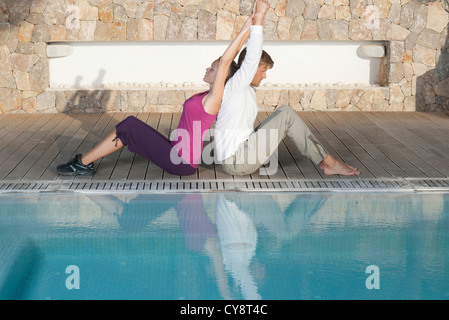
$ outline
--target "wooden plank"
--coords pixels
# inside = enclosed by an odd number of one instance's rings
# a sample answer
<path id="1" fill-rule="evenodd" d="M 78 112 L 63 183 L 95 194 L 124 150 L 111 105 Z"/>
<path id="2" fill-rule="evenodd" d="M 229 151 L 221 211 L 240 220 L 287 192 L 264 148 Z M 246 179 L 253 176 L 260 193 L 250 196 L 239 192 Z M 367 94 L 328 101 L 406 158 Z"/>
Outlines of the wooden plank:
<path id="1" fill-rule="evenodd" d="M 324 112 L 315 112 L 316 116 L 325 124 L 337 139 L 333 141 L 340 149 L 340 154 L 343 158 L 345 163 L 357 168 L 361 173 L 360 177 L 367 178 L 371 178 L 376 176 L 364 165 L 363 160 L 359 158 L 362 154 L 365 159 L 366 152 L 364 153 L 359 145 L 337 124 L 335 122 L 329 114 Z"/>
<path id="2" fill-rule="evenodd" d="M 2 137 L 12 129 L 19 127 L 20 127 L 20 124 L 27 120 L 29 118 L 34 116 L 35 117 L 39 117 L 43 115 L 41 114 L 2 114 L 0 118 L 0 137 Z M 0 144 L 1 146 L 1 141 Z"/>
<path id="3" fill-rule="evenodd" d="M 29 116 L 25 121 L 19 123 L 11 119 L 11 122 L 19 126 L 16 127 L 8 128 L 8 132 L 4 135 L 0 141 L 0 165 L 9 158 L 13 156 L 17 160 L 22 160 L 21 156 L 15 154 L 15 151 L 28 153 L 30 149 L 26 149 L 23 145 L 26 143 L 28 148 L 31 146 L 30 139 L 37 143 L 40 138 L 45 136 L 46 132 L 46 126 L 55 115 L 48 114 L 44 115 Z M 4 168 L 0 168 L 1 172 Z M 58 119 L 63 119 L 63 116 Z"/>
<path id="4" fill-rule="evenodd" d="M 380 164 L 376 159 L 379 156 L 380 152 L 375 152 L 372 155 L 372 143 L 368 140 L 350 125 L 350 121 L 347 116 L 345 117 L 343 116 L 345 112 L 332 112 L 332 118 L 335 123 L 347 133 L 345 144 L 349 144 L 353 145 L 353 152 L 362 163 L 372 172 L 374 176 L 378 178 L 391 177 L 391 176 Z"/>
<path id="5" fill-rule="evenodd" d="M 449 116 L 447 123 L 447 128 L 435 130 L 434 123 L 428 120 L 426 122 L 416 118 L 412 112 L 408 112 L 402 115 L 398 114 L 397 115 L 404 123 L 404 127 L 407 131 L 404 133 L 408 136 L 413 137 L 412 139 L 417 141 L 420 147 L 424 149 L 432 156 L 440 160 L 444 164 L 449 164 L 449 139 L 446 138 L 449 136 Z"/>
<path id="6" fill-rule="evenodd" d="M 396 138 L 407 148 L 407 154 L 413 159 L 415 164 L 430 177 L 446 177 L 449 172 L 447 165 L 432 155 L 428 151 L 428 143 L 406 128 L 408 121 L 404 119 L 402 120 L 405 114 L 400 119 L 397 113 L 390 113 L 387 118 L 381 113 L 376 112 L 375 115 L 380 119 L 391 124 L 389 131 L 395 134 Z M 412 126 L 420 124 L 416 121 Z"/>
<path id="7" fill-rule="evenodd" d="M 364 127 L 364 134 L 368 140 L 372 141 L 387 158 L 401 170 L 402 170 L 401 177 L 407 177 L 411 175 L 423 174 L 403 156 L 400 151 L 402 147 L 399 142 L 390 135 L 381 127 L 376 123 L 372 121 L 367 117 L 368 113 L 359 113 L 355 112 L 353 115 L 354 123 L 359 123 L 359 126 Z"/>
<path id="8" fill-rule="evenodd" d="M 449 125 L 449 117 L 448 115 L 444 113 L 434 112 L 412 112 L 413 116 L 422 119 L 424 118 L 428 120 L 433 124 L 433 128 L 436 129 L 436 128 L 443 129 L 447 129 Z"/>
<path id="9" fill-rule="evenodd" d="M 351 136 L 362 144 L 367 151 L 377 162 L 381 166 L 385 172 L 385 176 L 382 176 L 382 173 L 376 173 L 376 177 L 382 177 L 386 178 L 397 177 L 404 177 L 408 175 L 394 162 L 386 155 L 382 149 L 383 141 L 379 140 L 379 137 L 373 134 L 370 134 L 370 130 L 364 125 L 355 119 L 355 112 L 342 112 L 338 114 L 347 124 L 346 128 Z"/>
<path id="10" fill-rule="evenodd" d="M 400 142 L 395 139 L 395 137 L 388 132 L 388 128 L 390 125 L 380 120 L 371 113 L 355 113 L 354 117 L 364 125 L 373 135 L 371 141 L 376 141 L 376 145 L 398 166 L 404 171 L 407 177 L 419 177 L 426 176 L 421 170 L 412 163 L 405 153 L 406 149 Z"/>
<path id="11" fill-rule="evenodd" d="M 10 117 L 5 119 L 5 124 L 4 122 L 1 130 L 0 128 L 0 152 L 4 154 L 4 148 L 8 146 L 10 143 L 14 142 L 13 148 L 17 149 L 20 145 L 15 142 L 18 136 L 24 133 L 30 134 L 29 127 L 37 122 L 43 115 L 21 115 L 21 117 Z"/>
<path id="12" fill-rule="evenodd" d="M 375 121 L 379 121 L 386 124 L 385 130 L 393 136 L 402 146 L 401 153 L 423 173 L 416 177 L 442 177 L 446 175 L 444 175 L 433 167 L 427 162 L 423 159 L 427 153 L 422 153 L 422 149 L 418 149 L 417 144 L 413 141 L 411 141 L 408 137 L 401 133 L 400 127 L 404 124 L 397 124 L 397 120 L 393 120 L 395 116 L 395 113 L 391 112 L 388 116 L 384 114 L 376 112 L 373 112 L 371 116 Z"/>
<path id="13" fill-rule="evenodd" d="M 15 141 L 11 147 L 16 149 L 13 153 L 11 152 L 9 157 L 4 161 L 0 167 L 0 179 L 13 178 L 10 174 L 18 167 L 22 167 L 22 171 L 26 168 L 30 168 L 35 161 L 33 157 L 33 152 L 30 157 L 30 153 L 37 147 L 40 146 L 38 157 L 44 152 L 45 152 L 50 142 L 58 137 L 65 130 L 67 129 L 74 120 L 73 118 L 67 118 L 62 114 L 54 117 L 50 115 L 47 116 L 54 121 L 47 121 L 43 127 L 32 127 L 33 131 L 28 132 L 23 138 Z M 16 172 L 15 178 L 19 179 L 23 178 Z M 41 142 L 46 140 L 46 144 Z M 2 154 L 6 154 L 3 151 Z"/>
<path id="14" fill-rule="evenodd" d="M 65 159 L 70 159 L 76 153 L 77 149 L 92 128 L 98 120 L 100 116 L 99 114 L 91 114 L 87 115 L 81 114 L 76 119 L 76 125 L 72 126 L 77 129 L 68 138 L 67 142 L 63 144 L 57 142 L 51 145 L 49 151 L 44 153 L 27 173 L 23 178 L 33 180 L 37 179 L 44 180 L 55 180 L 58 176 L 56 169 L 57 165 L 62 162 L 57 161 L 57 157 L 60 156 L 66 155 Z M 66 160 L 61 163 L 67 162 Z"/>
<path id="15" fill-rule="evenodd" d="M 439 126 L 435 126 L 435 123 L 421 113 L 411 112 L 407 114 L 408 118 L 415 119 L 419 121 L 419 125 L 409 126 L 408 129 L 424 139 L 429 141 L 432 146 L 434 146 L 432 152 L 440 158 L 444 157 L 444 155 L 449 155 L 449 139 L 446 138 L 449 136 L 449 117 L 448 117 L 444 127 Z M 435 131 L 437 128 L 437 134 Z"/>
<path id="16" fill-rule="evenodd" d="M 10 122 L 19 117 L 15 117 L 15 114 L 7 113 L 9 114 L 0 114 L 0 133 L 5 126 L 10 125 Z M 32 114 L 22 114 L 22 117 L 25 119 L 26 116 L 30 116 Z M 1 138 L 1 134 L 0 136 Z"/>
<path id="17" fill-rule="evenodd" d="M 92 177 L 58 177 L 55 169 L 56 165 L 68 161 L 76 152 L 83 153 L 89 150 L 129 114 L 118 113 L 116 114 L 68 114 L 0 115 L 0 143 L 0 179 L 5 180 L 74 180 L 106 180 L 110 179 L 137 180 L 164 180 L 173 186 L 173 182 L 180 181 L 184 184 L 201 180 L 207 181 L 224 180 L 258 190 L 261 184 L 269 183 L 273 176 L 263 177 L 256 173 L 250 176 L 233 176 L 225 173 L 219 164 L 201 165 L 196 175 L 189 177 L 170 176 L 144 158 L 131 153 L 125 148 L 118 152 L 98 161 L 96 174 Z M 437 114 L 378 112 L 369 113 L 355 112 L 318 113 L 302 111 L 299 115 L 330 153 L 353 165 L 347 158 L 351 155 L 356 158 L 372 173 L 371 177 L 380 178 L 422 177 L 441 178 L 449 176 L 449 131 L 447 125 L 449 118 Z M 318 168 L 307 159 L 301 156 L 290 139 L 284 139 L 279 148 L 281 175 L 276 174 L 276 180 L 328 178 L 321 175 Z M 168 137 L 170 132 L 178 123 L 178 116 L 170 114 L 147 114 L 143 113 L 136 116 L 156 128 Z M 308 175 L 300 160 L 305 159 L 312 175 Z M 270 114 L 262 113 L 258 115 L 258 121 L 263 121 Z M 213 183 L 210 188 L 219 190 L 222 186 Z M 266 182 L 256 181 L 262 179 Z"/>
<path id="18" fill-rule="evenodd" d="M 20 179 L 38 180 L 42 174 L 48 167 L 51 162 L 59 152 L 60 146 L 65 145 L 81 126 L 82 119 L 87 119 L 89 116 L 76 115 L 72 116 L 62 115 L 63 117 L 62 121 L 49 124 L 50 131 L 44 138 L 40 138 L 38 143 L 31 148 L 29 148 L 27 153 L 14 168 L 6 178 L 11 180 Z"/>

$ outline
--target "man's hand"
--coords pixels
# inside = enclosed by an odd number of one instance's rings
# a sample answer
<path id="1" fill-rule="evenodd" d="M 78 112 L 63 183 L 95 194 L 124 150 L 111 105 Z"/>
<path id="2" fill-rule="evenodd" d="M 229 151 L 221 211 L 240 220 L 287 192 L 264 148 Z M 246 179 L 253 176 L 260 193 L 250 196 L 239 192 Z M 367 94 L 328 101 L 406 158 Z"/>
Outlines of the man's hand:
<path id="1" fill-rule="evenodd" d="M 265 0 L 257 0 L 256 6 L 256 10 L 254 15 L 253 24 L 256 25 L 263 25 L 266 14 L 270 7 L 270 4 Z"/>

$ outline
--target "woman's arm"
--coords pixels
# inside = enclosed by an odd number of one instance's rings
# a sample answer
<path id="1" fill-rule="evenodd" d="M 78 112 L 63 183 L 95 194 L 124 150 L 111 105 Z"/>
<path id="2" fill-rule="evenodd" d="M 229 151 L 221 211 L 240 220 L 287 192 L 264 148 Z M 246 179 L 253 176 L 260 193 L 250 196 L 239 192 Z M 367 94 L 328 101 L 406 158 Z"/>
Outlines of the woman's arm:
<path id="1" fill-rule="evenodd" d="M 247 19 L 247 20 L 239 33 L 226 50 L 220 59 L 218 68 L 212 89 L 203 102 L 203 106 L 206 112 L 210 114 L 217 114 L 220 108 L 224 90 L 225 82 L 229 72 L 229 68 L 231 64 L 246 42 L 249 37 L 250 33 L 250 28 L 253 22 L 254 15 Z"/>

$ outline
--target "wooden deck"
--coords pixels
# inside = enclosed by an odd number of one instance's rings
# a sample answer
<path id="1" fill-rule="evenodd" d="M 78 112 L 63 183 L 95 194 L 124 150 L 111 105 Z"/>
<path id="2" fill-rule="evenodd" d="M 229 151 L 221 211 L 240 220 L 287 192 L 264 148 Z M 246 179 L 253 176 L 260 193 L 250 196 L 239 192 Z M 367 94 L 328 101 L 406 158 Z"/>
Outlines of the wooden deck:
<path id="1" fill-rule="evenodd" d="M 279 147 L 279 170 L 273 175 L 230 176 L 224 173 L 220 165 L 201 165 L 195 176 L 185 177 L 174 176 L 165 172 L 145 159 L 130 152 L 125 148 L 97 162 L 95 175 L 91 177 L 66 177 L 58 175 L 55 169 L 58 164 L 67 162 L 76 153 L 85 153 L 93 147 L 122 120 L 132 114 L 167 136 L 178 124 L 180 114 L 160 113 L 103 113 L 99 114 L 12 114 L 0 115 L 0 181 L 57 181 L 61 180 L 82 181 L 159 181 L 170 182 L 215 181 L 259 181 L 324 180 L 329 179 L 309 160 L 300 154 L 288 137 Z M 300 117 L 305 121 L 331 154 L 358 168 L 361 172 L 360 177 L 331 177 L 335 180 L 341 179 L 345 180 L 423 178 L 434 178 L 447 179 L 449 175 L 449 116 L 440 113 L 348 112 L 299 112 Z M 257 121 L 261 121 L 267 117 L 269 113 L 259 113 Z"/>

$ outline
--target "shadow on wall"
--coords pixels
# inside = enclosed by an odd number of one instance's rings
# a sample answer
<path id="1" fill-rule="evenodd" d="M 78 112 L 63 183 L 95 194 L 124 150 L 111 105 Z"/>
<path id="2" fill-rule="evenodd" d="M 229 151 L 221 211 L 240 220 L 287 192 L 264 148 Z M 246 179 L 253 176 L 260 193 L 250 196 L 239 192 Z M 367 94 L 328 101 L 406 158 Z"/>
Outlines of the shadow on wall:
<path id="1" fill-rule="evenodd" d="M 36 0 L 0 0 L 0 110 L 15 111 L 23 109 L 28 112 L 43 112 L 55 106 L 55 100 L 57 112 L 72 113 L 85 112 L 89 113 L 111 111 L 117 111 L 118 103 L 114 103 L 115 109 L 108 106 L 112 96 L 116 97 L 114 101 L 120 101 L 120 96 L 113 92 L 102 90 L 80 90 L 69 92 L 49 90 L 49 63 L 46 54 L 46 42 L 50 41 L 49 34 L 36 25 L 31 36 L 24 41 L 20 41 L 17 31 L 25 22 L 32 24 L 36 23 L 35 14 L 31 12 L 33 5 L 38 5 Z M 22 55 L 21 64 L 13 65 L 9 56 L 15 54 Z M 100 70 L 97 80 L 93 84 L 94 86 L 101 83 L 105 74 L 105 70 Z M 25 66 L 22 60 L 27 59 L 29 65 Z M 78 87 L 82 79 L 78 78 Z"/>
<path id="2" fill-rule="evenodd" d="M 422 75 L 417 77 L 416 86 L 416 111 L 437 112 L 446 112 L 449 116 L 449 32 L 448 34 L 449 22 L 446 26 L 439 24 L 436 17 L 440 17 L 443 20 L 442 14 L 444 14 L 444 10 L 449 13 L 449 0 L 442 0 L 442 2 L 437 2 L 433 0 L 417 0 L 426 5 L 432 6 L 432 11 L 428 13 L 434 17 L 436 22 L 431 24 L 431 28 L 426 29 L 419 35 L 428 45 L 422 48 L 423 52 L 431 52 L 428 48 L 433 46 L 438 42 L 440 47 L 433 47 L 436 49 L 435 64 L 435 68 L 427 71 Z M 445 36 L 445 39 L 442 39 L 438 32 Z M 429 6 L 429 12 L 431 9 Z"/>
<path id="3" fill-rule="evenodd" d="M 78 90 L 74 91 L 61 91 L 56 93 L 56 107 L 59 112 L 70 113 L 99 113 L 106 112 L 113 93 L 111 90 Z M 94 87 L 102 83 L 106 73 L 105 69 L 101 69 L 96 80 L 92 84 Z M 82 80 L 82 76 L 78 76 L 73 87 L 79 88 Z"/>

